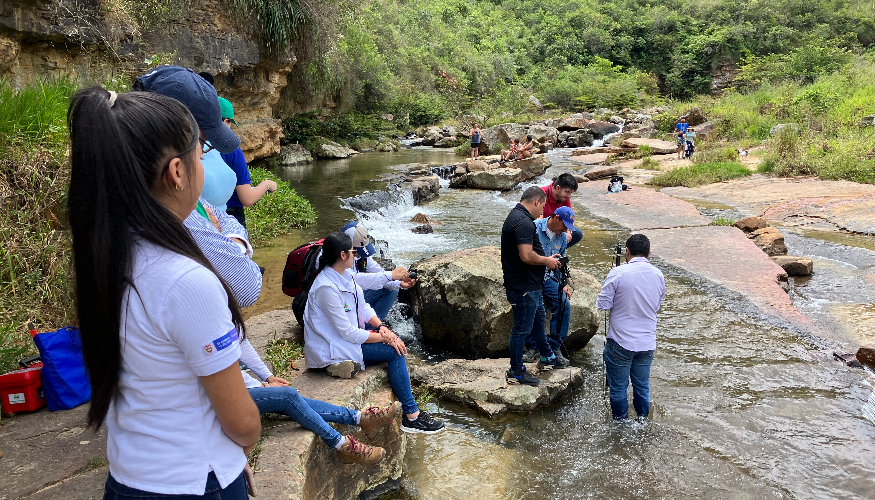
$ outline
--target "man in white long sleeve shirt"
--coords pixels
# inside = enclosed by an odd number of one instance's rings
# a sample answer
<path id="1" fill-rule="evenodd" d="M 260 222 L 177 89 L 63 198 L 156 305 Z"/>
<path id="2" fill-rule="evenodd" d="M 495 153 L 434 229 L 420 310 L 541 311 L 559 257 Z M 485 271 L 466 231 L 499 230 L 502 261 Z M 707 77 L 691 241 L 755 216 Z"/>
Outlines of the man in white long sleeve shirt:
<path id="1" fill-rule="evenodd" d="M 597 309 L 611 311 L 610 322 L 603 354 L 613 419 L 618 420 L 627 419 L 629 409 L 627 391 L 630 379 L 633 386 L 633 405 L 639 418 L 647 418 L 650 408 L 649 376 L 656 345 L 656 332 L 657 314 L 666 292 L 664 277 L 661 271 L 649 263 L 650 243 L 647 237 L 641 234 L 634 234 L 626 242 L 626 265 L 616 267 L 609 272 L 597 299 Z"/>
<path id="2" fill-rule="evenodd" d="M 358 222 L 351 222 L 342 227 L 341 231 L 351 237 L 357 254 L 355 259 L 353 268 L 347 271 L 364 291 L 365 301 L 373 308 L 380 320 L 384 320 L 397 299 L 400 288 L 409 288 L 415 284 L 416 280 L 409 279 L 408 271 L 400 265 L 391 271 L 387 271 L 371 257 L 376 253 L 374 246 L 370 241 L 370 236 L 366 227 Z"/>

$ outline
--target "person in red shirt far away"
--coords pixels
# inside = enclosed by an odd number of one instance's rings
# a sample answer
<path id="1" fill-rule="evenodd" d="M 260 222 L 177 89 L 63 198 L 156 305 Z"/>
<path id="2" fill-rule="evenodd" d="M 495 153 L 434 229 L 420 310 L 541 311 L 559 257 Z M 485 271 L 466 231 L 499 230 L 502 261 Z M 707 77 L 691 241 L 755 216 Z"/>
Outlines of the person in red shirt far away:
<path id="1" fill-rule="evenodd" d="M 542 217 L 547 218 L 554 214 L 556 209 L 563 206 L 571 208 L 570 196 L 578 189 L 578 182 L 571 173 L 564 173 L 555 178 L 551 184 L 541 187 L 547 198 Z M 568 241 L 568 247 L 575 245 L 582 239 L 583 234 L 581 229 L 576 227 L 572 230 L 569 230 L 566 234 Z"/>

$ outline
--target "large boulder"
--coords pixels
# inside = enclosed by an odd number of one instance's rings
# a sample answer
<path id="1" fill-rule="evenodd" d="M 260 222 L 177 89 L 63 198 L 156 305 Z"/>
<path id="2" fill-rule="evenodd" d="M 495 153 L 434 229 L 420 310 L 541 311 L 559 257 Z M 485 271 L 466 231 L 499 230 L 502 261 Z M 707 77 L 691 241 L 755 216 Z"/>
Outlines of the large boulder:
<path id="1" fill-rule="evenodd" d="M 527 126 L 515 123 L 506 123 L 483 129 L 482 133 L 481 150 L 490 149 L 499 144 L 509 145 L 512 139 L 523 139 L 527 133 Z"/>
<path id="2" fill-rule="evenodd" d="M 423 135 L 423 139 L 422 144 L 425 146 L 434 146 L 437 142 L 443 138 L 443 136 L 441 128 L 436 126 L 429 126 L 425 131 Z"/>
<path id="3" fill-rule="evenodd" d="M 783 124 L 778 124 L 770 128 L 770 135 L 773 136 L 778 135 L 785 131 L 792 134 L 799 134 L 803 128 L 797 123 L 781 123 Z"/>
<path id="4" fill-rule="evenodd" d="M 414 204 L 418 205 L 425 201 L 431 200 L 437 196 L 440 188 L 440 178 L 427 169 L 415 169 L 407 172 L 399 186 L 401 189 L 411 191 L 413 196 Z"/>
<path id="5" fill-rule="evenodd" d="M 551 167 L 551 162 L 545 155 L 536 155 L 529 158 L 517 160 L 505 164 L 506 167 L 521 169 L 522 177 L 522 182 L 544 174 L 547 168 Z"/>
<path id="6" fill-rule="evenodd" d="M 280 162 L 284 165 L 289 165 L 313 162 L 313 158 L 309 151 L 307 151 L 301 144 L 294 144 L 282 146 L 280 154 Z"/>
<path id="7" fill-rule="evenodd" d="M 629 138 L 622 141 L 622 146 L 636 149 L 644 145 L 650 147 L 653 153 L 660 154 L 669 154 L 677 151 L 677 147 L 675 143 L 656 139 L 636 138 Z"/>
<path id="8" fill-rule="evenodd" d="M 594 137 L 598 139 L 610 134 L 615 133 L 620 131 L 620 127 L 614 123 L 603 121 L 592 121 L 585 125 L 585 127 Z"/>
<path id="9" fill-rule="evenodd" d="M 500 261 L 500 251 L 497 247 L 487 246 L 450 253 L 419 261 L 412 266 L 419 273 L 419 285 L 411 289 L 412 304 L 419 316 L 425 344 L 456 353 L 470 359 L 507 356 L 510 332 L 513 322 L 511 308 L 506 298 Z M 598 329 L 600 314 L 594 305 L 601 285 L 594 277 L 572 268 L 570 287 L 573 291 L 571 301 L 571 322 L 565 346 L 570 349 L 582 349 Z"/>
<path id="10" fill-rule="evenodd" d="M 698 107 L 694 107 L 689 111 L 678 118 L 681 119 L 686 119 L 687 123 L 692 127 L 695 127 L 709 121 L 707 117 L 704 114 Z"/>
<path id="11" fill-rule="evenodd" d="M 471 188 L 482 189 L 507 191 L 512 189 L 523 180 L 523 175 L 521 170 L 517 168 L 499 168 L 490 170 L 470 172 L 467 176 L 467 187 Z"/>
<path id="12" fill-rule="evenodd" d="M 530 411 L 550 404 L 556 399 L 568 393 L 583 382 L 582 368 L 572 367 L 557 370 L 541 371 L 533 364 L 526 366 L 528 370 L 543 381 L 536 387 L 517 384 L 508 384 L 505 377 L 509 364 L 509 359 L 487 359 L 469 360 L 451 359 L 434 365 L 420 365 L 411 368 L 411 379 L 423 385 L 443 399 L 473 406 L 493 418 L 507 411 Z"/>
<path id="13" fill-rule="evenodd" d="M 556 128 L 543 125 L 533 125 L 528 128 L 527 135 L 531 135 L 535 143 L 540 144 L 547 144 L 551 146 L 557 145 L 559 132 Z"/>
<path id="14" fill-rule="evenodd" d="M 871 346 L 864 346 L 859 348 L 856 354 L 856 359 L 862 364 L 874 370 L 875 370 L 875 347 Z"/>
<path id="15" fill-rule="evenodd" d="M 534 108 L 539 111 L 543 110 L 543 106 L 539 99 L 537 99 L 534 95 L 530 95 L 528 98 L 528 104 Z"/>
<path id="16" fill-rule="evenodd" d="M 753 231 L 747 236 L 769 256 L 786 255 L 787 251 L 783 234 L 777 228 L 771 227 L 767 227 Z"/>
<path id="17" fill-rule="evenodd" d="M 315 150 L 315 153 L 318 158 L 329 159 L 339 159 L 346 158 L 352 155 L 359 154 L 359 152 L 341 145 L 335 142 L 322 138 L 317 138 L 319 143 Z"/>

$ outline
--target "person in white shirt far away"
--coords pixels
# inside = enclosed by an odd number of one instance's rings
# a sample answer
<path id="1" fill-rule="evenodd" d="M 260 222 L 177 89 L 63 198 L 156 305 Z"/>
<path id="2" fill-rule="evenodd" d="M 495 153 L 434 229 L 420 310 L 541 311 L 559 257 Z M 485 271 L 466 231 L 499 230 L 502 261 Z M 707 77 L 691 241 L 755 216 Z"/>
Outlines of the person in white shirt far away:
<path id="1" fill-rule="evenodd" d="M 657 314 L 666 292 L 663 273 L 649 262 L 650 242 L 644 234 L 633 234 L 626 242 L 626 265 L 615 267 L 609 273 L 597 298 L 597 307 L 601 310 L 610 310 L 610 322 L 603 354 L 606 370 L 607 384 L 609 388 L 612 417 L 616 420 L 627 419 L 629 407 L 627 393 L 630 378 L 633 388 L 633 405 L 639 419 L 649 416 L 651 401 L 649 383 L 650 369 L 656 347 Z"/>

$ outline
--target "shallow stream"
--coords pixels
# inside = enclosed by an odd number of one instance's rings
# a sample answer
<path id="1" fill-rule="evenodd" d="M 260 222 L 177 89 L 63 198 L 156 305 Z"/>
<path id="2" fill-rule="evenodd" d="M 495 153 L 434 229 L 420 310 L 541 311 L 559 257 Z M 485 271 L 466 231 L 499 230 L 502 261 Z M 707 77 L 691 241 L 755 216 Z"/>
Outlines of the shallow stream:
<path id="1" fill-rule="evenodd" d="M 666 274 L 668 293 L 659 316 L 658 345 L 650 383 L 655 404 L 650 421 L 613 424 L 604 391 L 604 371 L 600 353 L 605 337 L 598 335 L 571 360 L 585 371 L 585 385 L 549 408 L 526 414 L 513 414 L 490 420 L 468 408 L 444 403 L 430 407 L 451 429 L 439 435 L 410 437 L 404 475 L 418 488 L 422 498 L 698 498 L 717 495 L 724 498 L 814 498 L 875 497 L 875 424 L 866 417 L 875 415 L 872 373 L 835 362 L 830 353 L 765 319 L 739 295 L 656 261 Z M 287 252 L 302 242 L 322 236 L 358 216 L 396 263 L 407 265 L 424 256 L 484 245 L 497 245 L 501 224 L 519 196 L 519 190 L 507 193 L 442 189 L 440 197 L 415 208 L 407 197 L 377 212 L 356 214 L 344 208 L 341 199 L 386 186 L 375 178 L 392 170 L 387 166 L 417 161 L 438 166 L 455 160 L 451 154 L 428 149 L 366 154 L 349 159 L 288 168 L 279 173 L 316 206 L 319 216 L 316 227 L 277 239 L 273 247 L 257 249 L 256 259 L 268 268 L 263 296 L 247 315 L 290 305 L 290 300 L 278 292 L 279 275 Z M 794 282 L 793 299 L 822 329 L 836 329 L 849 345 L 859 345 L 861 339 L 875 340 L 875 309 L 854 283 L 875 273 L 875 255 L 869 238 L 856 243 L 854 238 L 827 241 L 814 235 L 787 235 L 791 253 L 815 257 L 815 276 Z M 613 246 L 629 234 L 611 222 L 577 211 L 586 237 L 568 252 L 573 265 L 602 280 L 610 267 Z M 420 211 L 440 221 L 432 235 L 412 235 L 410 218 Z M 551 176 L 570 167 L 566 151 L 550 153 L 555 166 L 534 184 L 545 185 Z M 415 351 L 427 360 L 433 353 L 419 349 Z M 852 312 L 836 315 L 844 307 Z"/>

